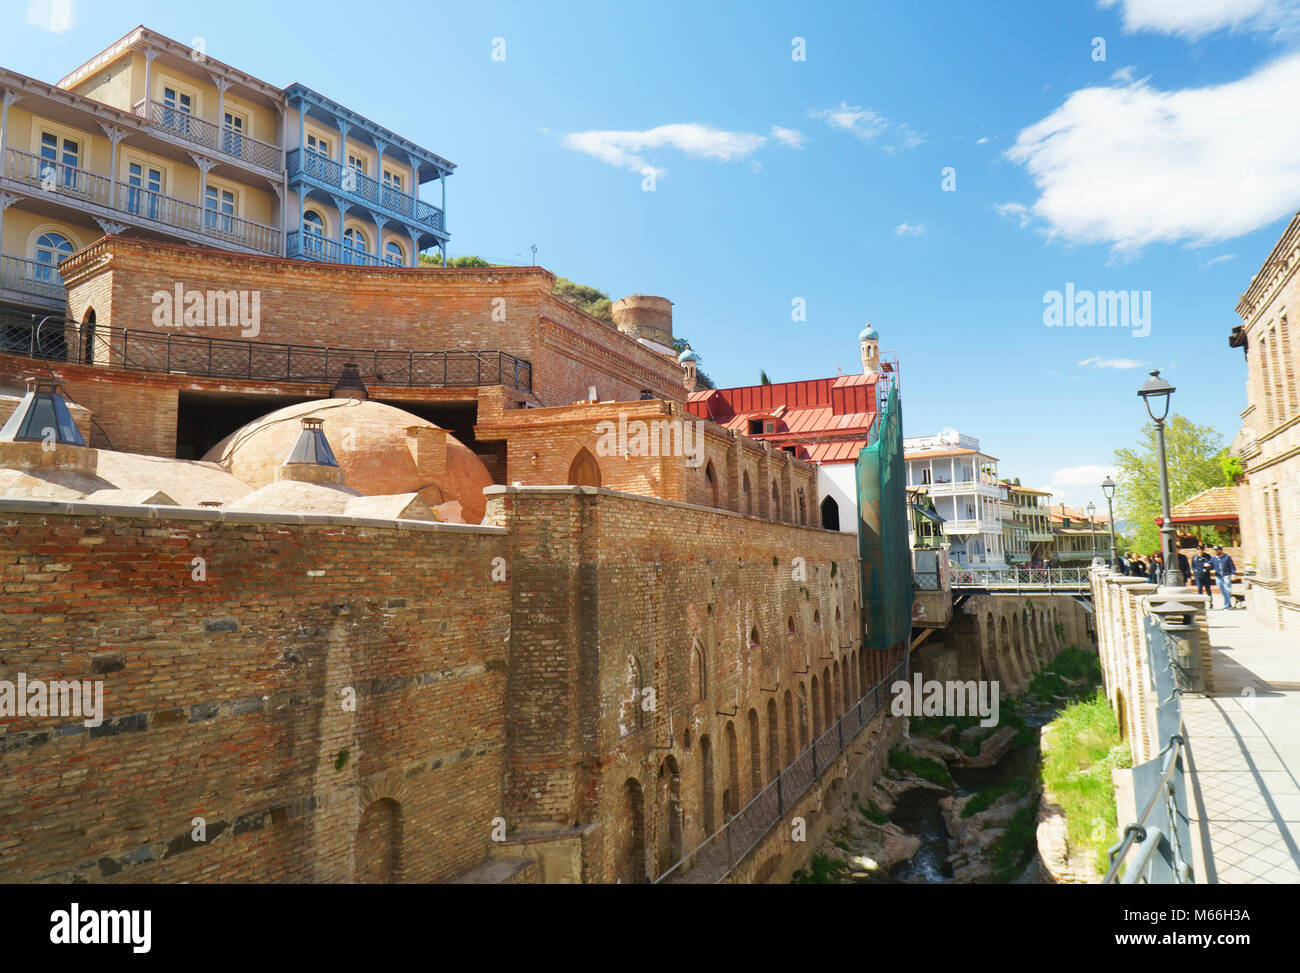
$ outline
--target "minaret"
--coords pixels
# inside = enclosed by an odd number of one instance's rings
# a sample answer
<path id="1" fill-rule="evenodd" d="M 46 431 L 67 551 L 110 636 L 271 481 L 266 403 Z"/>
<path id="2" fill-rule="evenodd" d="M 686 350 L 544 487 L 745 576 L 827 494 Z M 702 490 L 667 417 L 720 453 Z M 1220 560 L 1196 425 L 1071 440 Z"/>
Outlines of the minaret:
<path id="1" fill-rule="evenodd" d="M 683 384 L 688 393 L 696 390 L 697 384 L 697 368 L 698 356 L 687 345 L 678 357 L 678 361 L 683 367 Z"/>
<path id="2" fill-rule="evenodd" d="M 859 336 L 863 373 L 867 375 L 878 374 L 880 370 L 878 347 L 878 333 L 869 323 L 866 328 L 861 331 Z"/>

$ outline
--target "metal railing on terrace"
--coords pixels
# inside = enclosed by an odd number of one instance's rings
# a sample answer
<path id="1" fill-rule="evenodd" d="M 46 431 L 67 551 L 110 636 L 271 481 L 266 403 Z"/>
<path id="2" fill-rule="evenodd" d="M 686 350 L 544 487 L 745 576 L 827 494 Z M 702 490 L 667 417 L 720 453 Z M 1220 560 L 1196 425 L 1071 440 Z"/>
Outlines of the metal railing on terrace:
<path id="1" fill-rule="evenodd" d="M 1183 758 L 1188 749 L 1181 709 L 1181 695 L 1185 688 L 1196 688 L 1196 669 L 1180 666 L 1172 632 L 1164 627 L 1166 623 L 1147 616 L 1143 628 L 1151 683 L 1154 689 L 1157 738 L 1168 742 L 1157 756 L 1132 768 L 1134 799 L 1142 809 L 1136 822 L 1126 825 L 1121 840 L 1108 850 L 1109 867 L 1104 884 L 1191 884 L 1195 881 L 1192 863 L 1191 829 Z M 1185 616 L 1176 613 L 1169 622 L 1176 630 L 1188 628 Z"/>
<path id="2" fill-rule="evenodd" d="M 239 159 L 252 165 L 278 173 L 281 168 L 282 151 L 278 147 L 158 102 L 141 100 L 133 106 L 134 114 L 153 122 L 159 132 Z"/>
<path id="3" fill-rule="evenodd" d="M 835 758 L 842 754 L 859 732 L 890 700 L 888 688 L 893 682 L 907 677 L 907 658 L 876 684 L 787 767 L 779 771 L 774 779 L 733 816 L 728 817 L 721 827 L 656 879 L 654 884 L 712 884 L 722 881 L 781 822 L 786 811 L 800 799 Z"/>
<path id="4" fill-rule="evenodd" d="M 316 151 L 297 148 L 287 153 L 287 172 L 290 177 L 305 176 L 395 215 L 440 233 L 445 232 L 445 218 L 442 210 L 407 193 L 382 183 Z"/>
<path id="5" fill-rule="evenodd" d="M 134 224 L 146 222 L 244 247 L 264 253 L 279 254 L 281 239 L 278 229 L 158 192 L 112 180 L 107 176 L 47 159 L 18 149 L 7 148 L 1 173 L 8 180 L 72 205 L 95 205 L 112 211 Z"/>
<path id="6" fill-rule="evenodd" d="M 156 332 L 47 320 L 42 324 L 0 318 L 0 352 L 121 370 L 206 377 L 319 384 L 336 382 L 346 364 L 356 364 L 366 384 L 420 387 L 466 387 L 499 385 L 531 391 L 532 363 L 497 350 L 402 351 L 294 345 L 198 335 L 186 331 Z"/>
<path id="7" fill-rule="evenodd" d="M 958 567 L 953 570 L 953 590 L 968 588 L 992 591 L 1052 591 L 1057 590 L 1075 592 L 1090 589 L 1090 568 L 1013 568 L 980 570 Z"/>

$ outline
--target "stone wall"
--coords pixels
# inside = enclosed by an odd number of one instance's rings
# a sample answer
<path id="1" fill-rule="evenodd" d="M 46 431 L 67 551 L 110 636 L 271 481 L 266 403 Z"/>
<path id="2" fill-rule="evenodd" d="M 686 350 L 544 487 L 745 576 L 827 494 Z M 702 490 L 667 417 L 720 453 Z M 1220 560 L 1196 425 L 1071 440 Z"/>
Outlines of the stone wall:
<path id="1" fill-rule="evenodd" d="M 1116 715 L 1121 735 L 1129 744 L 1135 764 L 1152 759 L 1167 743 L 1156 739 L 1156 700 L 1151 684 L 1145 631 L 1146 621 L 1151 614 L 1152 598 L 1160 589 L 1142 579 L 1115 574 L 1103 567 L 1091 571 L 1099 652 L 1107 697 Z M 1188 593 L 1186 600 L 1192 605 L 1202 605 L 1192 611 L 1197 632 L 1195 648 L 1205 675 L 1207 691 L 1213 692 L 1214 685 L 1211 648 L 1204 599 Z"/>

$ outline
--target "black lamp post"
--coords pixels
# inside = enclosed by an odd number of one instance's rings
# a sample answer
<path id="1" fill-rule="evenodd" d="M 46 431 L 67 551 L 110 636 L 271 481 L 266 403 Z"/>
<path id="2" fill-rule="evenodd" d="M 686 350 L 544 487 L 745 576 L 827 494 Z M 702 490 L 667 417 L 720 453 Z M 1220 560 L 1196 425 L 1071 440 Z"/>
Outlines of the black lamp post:
<path id="1" fill-rule="evenodd" d="M 1112 569 L 1116 569 L 1116 550 L 1113 513 L 1113 499 L 1117 484 L 1108 476 L 1101 484 L 1101 488 L 1108 503 L 1108 520 L 1110 540 L 1110 564 Z"/>
<path id="2" fill-rule="evenodd" d="M 1181 588 L 1185 584 L 1177 560 L 1175 530 L 1171 518 L 1164 430 L 1164 422 L 1168 415 L 1171 397 L 1176 388 L 1160 376 L 1159 370 L 1152 370 L 1148 380 L 1137 393 L 1143 399 L 1147 411 L 1156 426 L 1162 512 L 1161 535 L 1163 556 L 1165 564 L 1165 583 L 1166 587 Z"/>

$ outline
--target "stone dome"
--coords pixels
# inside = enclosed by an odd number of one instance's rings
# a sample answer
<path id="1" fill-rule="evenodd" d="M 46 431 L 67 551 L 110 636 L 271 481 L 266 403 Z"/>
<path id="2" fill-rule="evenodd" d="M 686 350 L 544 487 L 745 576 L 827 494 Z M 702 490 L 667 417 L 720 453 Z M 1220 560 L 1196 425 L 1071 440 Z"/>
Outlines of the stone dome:
<path id="1" fill-rule="evenodd" d="M 878 333 L 875 328 L 869 325 L 861 331 L 859 337 L 859 341 L 878 340 Z"/>
<path id="2" fill-rule="evenodd" d="M 678 361 L 682 363 L 690 362 L 695 363 L 699 360 L 697 355 L 687 346 L 680 354 L 678 357 Z"/>
<path id="3" fill-rule="evenodd" d="M 458 500 L 465 523 L 480 524 L 487 504 L 481 491 L 493 481 L 485 465 L 469 448 L 428 421 L 396 407 L 369 399 L 338 398 L 316 400 L 284 407 L 243 426 L 213 446 L 203 458 L 218 464 L 257 490 L 278 480 L 276 470 L 284 463 L 298 439 L 304 417 L 318 418 L 348 487 L 368 496 L 414 493 L 430 507 Z"/>

